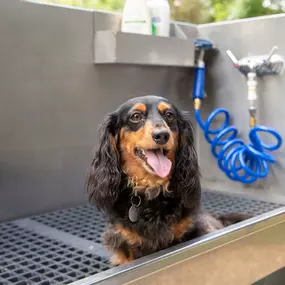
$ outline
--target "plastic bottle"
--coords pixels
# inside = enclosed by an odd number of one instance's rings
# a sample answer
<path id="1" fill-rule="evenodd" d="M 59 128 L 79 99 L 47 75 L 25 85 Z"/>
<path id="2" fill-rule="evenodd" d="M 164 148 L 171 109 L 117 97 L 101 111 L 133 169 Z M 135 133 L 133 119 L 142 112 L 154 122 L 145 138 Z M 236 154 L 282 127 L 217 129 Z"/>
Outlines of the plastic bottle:
<path id="1" fill-rule="evenodd" d="M 122 20 L 121 29 L 122 32 L 133 33 L 139 34 L 152 35 L 151 20 L 149 10 L 147 5 L 146 0 L 126 0 L 123 12 Z"/>
<path id="2" fill-rule="evenodd" d="M 170 6 L 168 2 L 168 0 L 149 0 L 147 3 L 148 5 L 152 21 L 152 34 L 158 36 L 160 36 L 169 37 L 170 31 Z"/>

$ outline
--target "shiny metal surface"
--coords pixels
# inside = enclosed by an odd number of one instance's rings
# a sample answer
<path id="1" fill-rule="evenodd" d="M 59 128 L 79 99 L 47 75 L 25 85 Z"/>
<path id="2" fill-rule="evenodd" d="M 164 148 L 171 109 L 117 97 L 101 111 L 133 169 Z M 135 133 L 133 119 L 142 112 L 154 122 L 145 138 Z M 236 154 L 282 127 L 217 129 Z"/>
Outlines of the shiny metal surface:
<path id="1" fill-rule="evenodd" d="M 141 284 L 140 279 L 143 284 L 161 284 L 163 283 L 156 283 L 152 279 L 158 278 L 165 267 L 170 273 L 172 267 L 179 266 L 184 262 L 192 259 L 194 263 L 196 257 L 205 253 L 205 259 L 207 259 L 207 254 L 214 250 L 217 250 L 251 236 L 256 235 L 262 239 L 262 231 L 277 226 L 271 239 L 269 233 L 269 239 L 263 242 L 263 248 L 270 248 L 271 244 L 278 235 L 278 242 L 285 240 L 285 207 L 278 209 L 229 227 L 197 239 L 143 258 L 126 265 L 115 268 L 88 278 L 83 279 L 77 282 L 71 283 L 74 285 L 81 285 L 98 284 L 103 285 L 131 284 Z M 244 262 L 244 268 L 242 268 L 242 262 L 228 251 L 227 262 L 234 261 L 240 262 L 240 270 L 246 270 L 246 262 Z M 186 277 L 179 284 L 187 284 L 184 280 L 192 280 L 193 284 L 200 284 L 198 280 L 193 279 L 194 274 L 181 273 Z M 219 270 L 222 275 L 223 268 L 218 266 L 211 269 L 211 264 L 208 265 L 204 264 L 203 270 L 209 270 L 209 275 L 214 274 L 213 270 Z M 175 284 L 175 277 L 177 281 L 181 276 L 173 274 L 172 280 L 167 281 L 164 279 L 165 284 Z M 285 252 L 281 253 L 281 257 L 275 257 L 285 262 Z M 223 263 L 223 259 L 217 255 L 216 264 Z M 238 275 L 239 285 L 245 284 L 242 280 L 243 276 Z M 209 278 L 205 284 L 216 284 L 211 283 L 214 279 Z M 263 252 L 259 258 L 264 258 L 265 262 L 267 258 Z M 285 243 L 281 242 L 281 247 L 285 249 Z M 151 279 L 143 279 L 148 277 L 149 275 Z M 278 265 L 274 264 L 275 269 Z M 267 268 L 270 269 L 270 263 Z M 230 284 L 238 284 L 236 283 L 227 283 Z"/>

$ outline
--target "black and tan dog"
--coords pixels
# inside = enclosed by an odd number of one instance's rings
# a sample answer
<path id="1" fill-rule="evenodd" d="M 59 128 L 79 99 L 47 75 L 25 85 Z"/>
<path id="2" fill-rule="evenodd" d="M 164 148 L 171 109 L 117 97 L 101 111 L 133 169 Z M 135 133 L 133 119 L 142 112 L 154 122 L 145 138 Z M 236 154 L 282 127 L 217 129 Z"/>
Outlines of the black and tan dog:
<path id="1" fill-rule="evenodd" d="M 200 202 L 201 191 L 199 170 L 196 151 L 195 151 L 192 125 L 189 119 L 177 108 L 164 98 L 153 96 L 133 98 L 125 103 L 107 117 L 101 128 L 99 146 L 91 165 L 87 181 L 87 189 L 90 201 L 95 204 L 105 214 L 109 224 L 109 228 L 104 234 L 104 244 L 113 254 L 111 261 L 114 265 L 122 264 L 176 244 L 214 231 L 222 228 L 229 223 L 239 222 L 247 216 L 239 215 L 216 218 L 202 210 Z"/>

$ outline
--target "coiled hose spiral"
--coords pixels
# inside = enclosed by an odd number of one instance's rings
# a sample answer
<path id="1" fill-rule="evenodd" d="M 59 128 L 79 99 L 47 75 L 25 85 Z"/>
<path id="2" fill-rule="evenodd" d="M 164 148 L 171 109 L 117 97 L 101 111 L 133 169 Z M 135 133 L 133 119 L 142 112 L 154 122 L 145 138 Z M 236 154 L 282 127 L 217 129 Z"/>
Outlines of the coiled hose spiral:
<path id="1" fill-rule="evenodd" d="M 220 108 L 213 111 L 208 117 L 204 123 L 201 118 L 200 109 L 204 95 L 204 83 L 205 67 L 196 67 L 195 84 L 193 94 L 195 113 L 196 120 L 203 131 L 206 140 L 211 146 L 212 153 L 217 159 L 219 168 L 232 180 L 241 182 L 245 184 L 250 184 L 254 182 L 259 178 L 263 178 L 267 176 L 269 171 L 269 164 L 277 161 L 268 151 L 273 151 L 278 149 L 282 143 L 282 137 L 277 131 L 271 128 L 263 126 L 256 126 L 252 128 L 249 133 L 250 144 L 244 143 L 241 139 L 237 138 L 238 134 L 238 129 L 234 126 L 230 126 L 230 115 L 227 110 Z M 269 134 L 276 139 L 276 143 L 271 145 L 264 143 L 258 134 L 262 132 Z M 224 121 L 221 127 L 215 129 L 211 129 L 211 125 L 213 121 L 218 115 L 224 115 Z"/>

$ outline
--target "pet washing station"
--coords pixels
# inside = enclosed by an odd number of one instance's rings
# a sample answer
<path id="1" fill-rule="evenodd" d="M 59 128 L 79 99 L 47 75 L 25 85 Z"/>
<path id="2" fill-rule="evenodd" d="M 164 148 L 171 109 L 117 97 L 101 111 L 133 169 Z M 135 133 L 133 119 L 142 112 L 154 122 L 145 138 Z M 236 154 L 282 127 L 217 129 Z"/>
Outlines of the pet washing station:
<path id="1" fill-rule="evenodd" d="M 199 116 L 204 123 L 212 111 L 221 108 L 227 109 L 231 117 L 230 125 L 234 125 L 239 131 L 239 138 L 248 143 L 251 100 L 248 95 L 257 81 L 257 110 L 250 122 L 274 128 L 278 133 L 278 138 L 285 138 L 285 78 L 280 71 L 279 59 L 285 58 L 284 15 L 206 25 L 172 24 L 172 37 L 166 38 L 118 33 L 120 15 L 13 0 L 0 0 L 0 92 L 1 96 L 0 115 L 0 285 L 57 284 L 90 285 L 147 284 L 222 284 L 283 284 L 285 275 L 285 204 L 284 143 L 274 152 L 269 152 L 275 162 L 266 160 L 269 172 L 260 177 L 253 182 L 230 179 L 234 172 L 222 170 L 211 150 L 212 145 L 205 140 L 205 125 L 197 124 L 192 96 L 195 74 L 195 58 L 201 58 L 201 49 L 195 50 L 196 38 L 207 39 L 214 43 L 216 49 L 205 51 L 206 78 L 204 88 L 197 87 L 194 99 L 200 99 L 206 94 Z M 111 268 L 107 261 L 108 255 L 101 243 L 101 234 L 105 227 L 103 217 L 88 203 L 84 188 L 86 170 L 90 163 L 93 147 L 96 143 L 97 128 L 106 114 L 131 97 L 152 94 L 165 96 L 182 109 L 190 111 L 195 125 L 196 143 L 202 175 L 203 201 L 206 208 L 215 213 L 238 211 L 254 213 L 253 218 L 205 236 L 116 268 Z M 247 82 L 246 77 L 253 71 L 257 74 L 256 81 Z M 261 65 L 253 57 L 264 55 Z M 279 48 L 269 54 L 275 45 Z"/>

